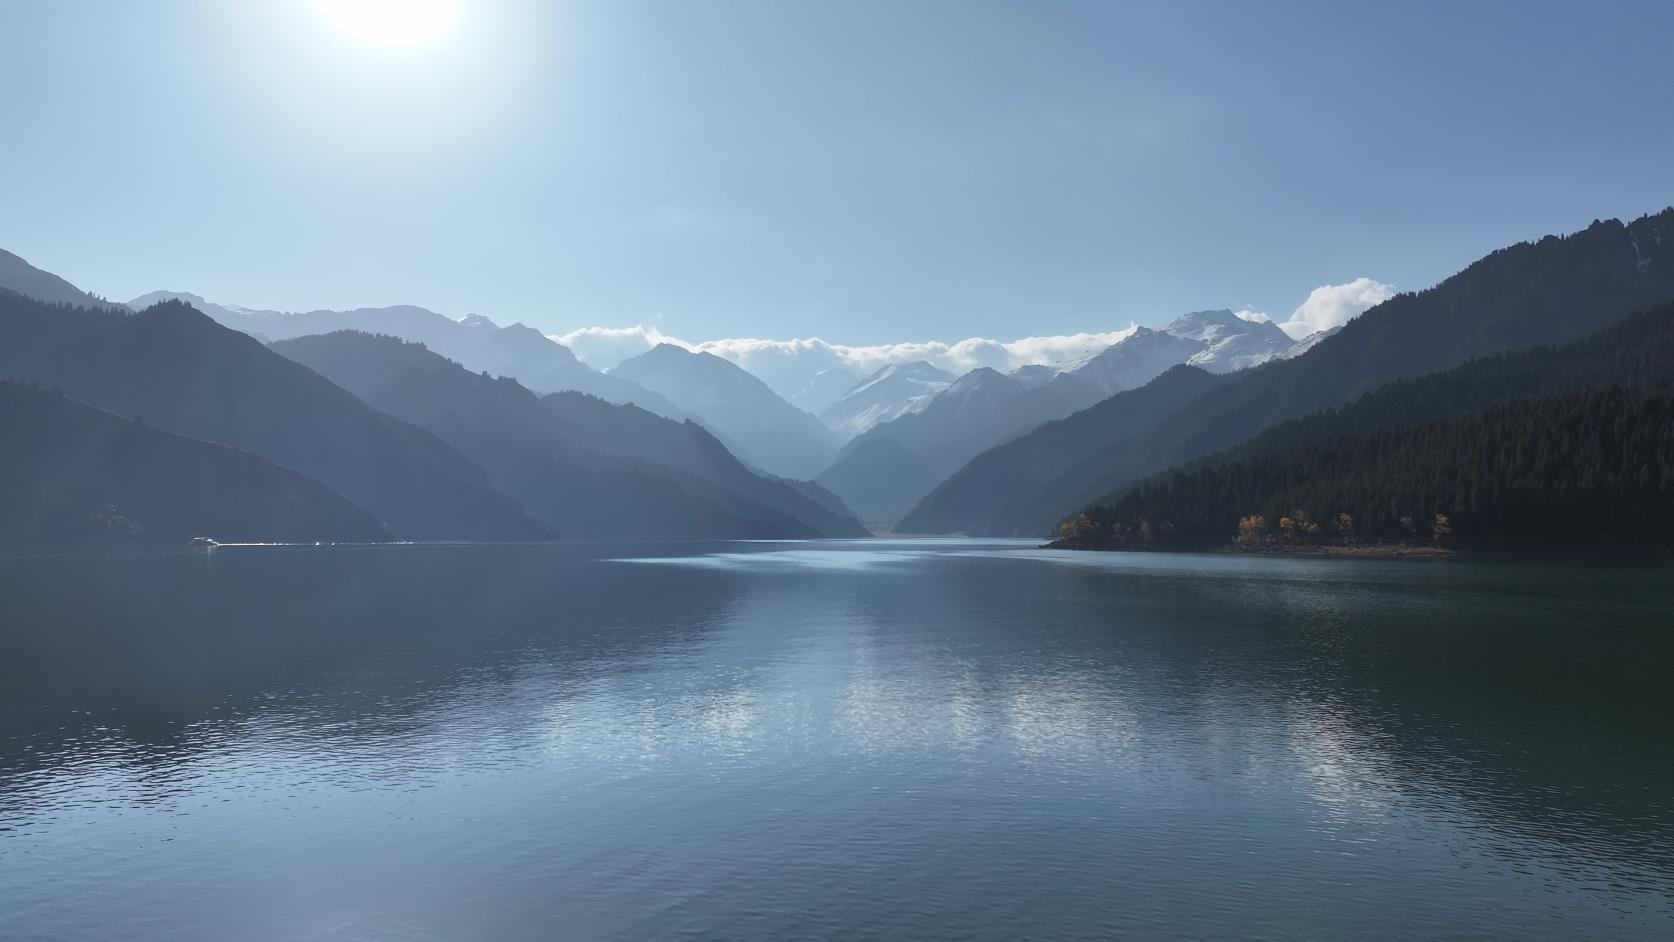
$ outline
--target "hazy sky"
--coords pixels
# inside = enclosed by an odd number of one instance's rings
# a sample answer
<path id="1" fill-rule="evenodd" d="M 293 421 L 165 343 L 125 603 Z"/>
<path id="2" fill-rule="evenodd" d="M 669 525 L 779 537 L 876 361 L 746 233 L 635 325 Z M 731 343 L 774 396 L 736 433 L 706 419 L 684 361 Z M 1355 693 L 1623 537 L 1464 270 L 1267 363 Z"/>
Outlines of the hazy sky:
<path id="1" fill-rule="evenodd" d="M 432 42 L 392 47 L 352 36 L 321 11 L 322 0 L 6 0 L 0 3 L 0 113 L 5 121 L 0 246 L 118 300 L 161 287 L 254 306 L 299 309 L 413 302 L 455 315 L 475 311 L 561 333 L 591 325 L 652 324 L 682 338 L 815 335 L 847 343 L 1108 330 L 1204 307 L 1248 307 L 1284 318 L 1315 287 L 1365 276 L 1406 289 L 1426 286 L 1500 244 L 1674 203 L 1674 3 L 1267 3 L 681 2 L 461 0 L 450 28 Z"/>

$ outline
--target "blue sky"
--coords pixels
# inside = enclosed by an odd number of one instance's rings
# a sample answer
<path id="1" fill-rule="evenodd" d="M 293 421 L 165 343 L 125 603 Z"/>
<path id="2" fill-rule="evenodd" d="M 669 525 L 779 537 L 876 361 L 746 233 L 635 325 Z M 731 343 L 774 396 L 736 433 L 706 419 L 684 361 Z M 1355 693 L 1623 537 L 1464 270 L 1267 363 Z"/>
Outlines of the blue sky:
<path id="1" fill-rule="evenodd" d="M 681 338 L 818 336 L 849 344 L 1107 330 L 1207 307 L 1246 307 L 1284 318 L 1313 288 L 1366 276 L 1404 288 L 1422 288 L 1506 242 L 1582 227 L 1596 217 L 1638 215 L 1674 203 L 1674 4 L 1325 3 L 611 2 L 464 0 L 450 32 L 430 44 L 392 49 L 346 36 L 308 0 L 150 1 L 14 0 L 0 5 L 0 111 L 6 123 L 0 246 L 119 300 L 160 287 L 282 310 L 412 302 L 456 315 L 474 311 L 560 333 L 591 325 L 652 324 Z"/>

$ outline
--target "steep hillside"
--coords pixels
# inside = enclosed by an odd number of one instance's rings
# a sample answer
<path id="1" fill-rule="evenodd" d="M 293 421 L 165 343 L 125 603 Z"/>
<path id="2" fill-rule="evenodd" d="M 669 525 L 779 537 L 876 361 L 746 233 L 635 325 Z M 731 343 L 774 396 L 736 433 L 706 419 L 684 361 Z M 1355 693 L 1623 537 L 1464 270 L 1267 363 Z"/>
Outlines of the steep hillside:
<path id="1" fill-rule="evenodd" d="M 561 393 L 543 397 L 543 403 L 563 421 L 567 430 L 576 440 L 599 453 L 646 461 L 713 484 L 751 503 L 794 518 L 824 537 L 860 537 L 868 534 L 847 507 L 832 494 L 808 482 L 759 473 L 747 467 L 702 425 L 690 420 L 680 424 L 632 407 L 616 407 L 580 393 Z"/>
<path id="2" fill-rule="evenodd" d="M 1067 418 L 1048 423 L 976 457 L 930 491 L 895 525 L 898 532 L 928 534 L 963 532 L 991 535 L 1002 532 L 1002 521 L 1010 506 L 995 499 L 1009 495 L 1031 495 L 1063 473 L 1064 466 L 1084 461 L 1114 442 L 1127 441 L 1156 427 L 1197 397 L 1227 380 L 1193 366 L 1176 366 L 1145 386 L 1117 394 Z"/>
<path id="3" fill-rule="evenodd" d="M 1625 224 L 1611 219 L 1564 238 L 1552 236 L 1497 251 L 1427 291 L 1400 295 L 1374 307 L 1295 358 L 1274 361 L 1245 372 L 1194 401 L 1149 432 L 1136 438 L 1104 440 L 1095 426 L 1084 429 L 1104 447 L 1065 465 L 1062 473 L 1046 483 L 1031 481 L 1027 493 L 1010 488 L 995 493 L 991 505 L 1011 507 L 989 526 L 992 532 L 1044 534 L 1069 513 L 1151 474 L 1228 448 L 1282 422 L 1343 403 L 1391 381 L 1448 369 L 1471 358 L 1576 339 L 1616 322 L 1634 311 L 1674 298 L 1674 209 Z"/>
<path id="4" fill-rule="evenodd" d="M 515 501 L 491 489 L 484 470 L 425 431 L 383 415 L 319 375 L 271 351 L 252 338 L 223 327 L 183 303 L 164 303 L 136 314 L 65 314 L 65 309 L 13 296 L 0 299 L 0 333 L 15 345 L 7 352 L 7 374 L 59 389 L 84 402 L 170 430 L 247 451 L 310 476 L 372 512 L 400 539 L 552 539 L 554 530 L 527 517 Z"/>
<path id="5" fill-rule="evenodd" d="M 522 323 L 501 327 L 485 316 L 473 314 L 457 320 L 414 305 L 344 310 L 318 310 L 296 313 L 253 309 L 210 302 L 195 294 L 157 290 L 129 302 L 137 310 L 165 300 L 185 301 L 224 325 L 268 342 L 348 330 L 392 336 L 419 343 L 472 370 L 513 377 L 537 394 L 571 390 L 585 392 L 615 403 L 634 404 L 661 415 L 682 419 L 688 416 L 663 397 L 625 379 L 604 375 L 581 363 L 568 348 Z"/>
<path id="6" fill-rule="evenodd" d="M 938 479 L 935 472 L 920 455 L 894 438 L 885 436 L 857 441 L 829 468 L 816 479 L 816 483 L 836 495 L 865 522 L 888 527 L 911 506 L 914 495 L 932 487 Z"/>
<path id="7" fill-rule="evenodd" d="M 97 308 L 115 308 L 120 307 L 79 289 L 58 275 L 36 268 L 17 255 L 0 249 L 0 291 L 9 291 L 48 303 Z"/>
<path id="8" fill-rule="evenodd" d="M 828 525 L 831 514 L 779 483 L 751 475 L 699 426 L 672 422 L 633 407 L 616 406 L 576 393 L 558 394 L 544 402 L 511 378 L 494 379 L 469 371 L 418 344 L 356 332 L 340 332 L 275 343 L 273 349 L 337 381 L 380 409 L 427 429 L 489 469 L 495 485 L 520 499 L 533 512 L 575 539 L 779 538 L 820 536 L 825 531 L 770 503 L 774 499 Z M 732 490 L 692 470 L 705 464 L 718 468 L 729 463 L 738 473 Z"/>
<path id="9" fill-rule="evenodd" d="M 871 523 L 894 523 L 933 487 L 980 452 L 1046 422 L 1077 411 L 1100 398 L 1098 390 L 1075 376 L 1044 370 L 1003 374 L 983 367 L 966 374 L 932 399 L 924 408 L 879 425 L 850 442 L 834 464 L 817 478 Z"/>
<path id="10" fill-rule="evenodd" d="M 880 424 L 923 409 L 940 393 L 955 381 L 955 375 L 923 361 L 887 365 L 854 385 L 818 415 L 820 419 L 845 438 L 853 438 Z"/>
<path id="11" fill-rule="evenodd" d="M 827 467 L 838 451 L 838 437 L 814 416 L 794 407 L 774 393 L 764 382 L 727 360 L 707 353 L 697 353 L 669 344 L 661 344 L 643 354 L 620 363 L 610 374 L 631 380 L 662 395 L 695 416 L 727 442 L 739 448 L 742 460 L 776 475 L 807 479 Z"/>
<path id="12" fill-rule="evenodd" d="M 1576 407 L 1598 407 L 1586 423 L 1611 427 L 1610 436 L 1650 435 L 1633 448 L 1674 432 L 1673 416 L 1664 416 L 1662 429 L 1631 429 L 1634 411 L 1650 405 L 1592 392 L 1609 389 L 1664 391 L 1674 384 L 1674 303 L 1647 310 L 1582 341 L 1473 360 L 1449 371 L 1391 383 L 1348 404 L 1279 425 L 1230 451 L 1140 484 L 1122 498 L 1088 513 L 1107 525 L 1119 519 L 1133 526 L 1141 516 L 1168 526 L 1167 539 L 1181 545 L 1226 542 L 1240 518 L 1260 512 L 1275 527 L 1280 516 L 1300 510 L 1311 519 L 1328 520 L 1345 511 L 1356 520 L 1359 535 L 1394 540 L 1417 532 L 1399 524 L 1404 515 L 1424 525 L 1436 514 L 1471 513 L 1489 527 L 1470 538 L 1480 543 L 1510 536 L 1505 520 L 1482 518 L 1476 504 L 1502 496 L 1491 488 L 1535 486 L 1528 481 L 1500 481 L 1492 475 L 1513 473 L 1509 464 L 1490 474 L 1487 466 L 1510 459 L 1476 452 L 1477 466 L 1434 450 L 1456 427 L 1518 449 L 1522 460 L 1540 457 L 1540 474 L 1572 482 L 1603 474 L 1624 489 L 1624 501 L 1651 499 L 1659 490 L 1617 480 L 1626 465 L 1594 466 L 1598 456 L 1573 453 L 1568 448 L 1595 447 L 1591 440 L 1565 443 L 1565 436 L 1596 434 L 1564 427 Z M 1674 480 L 1674 466 L 1657 465 L 1654 453 L 1639 455 L 1647 481 Z M 1360 466 L 1376 453 L 1391 464 L 1382 471 Z M 1542 403 L 1530 412 L 1505 408 L 1520 401 Z M 1419 435 L 1444 435 L 1422 449 L 1412 438 Z M 1559 542 L 1576 542 L 1579 533 L 1568 527 Z M 1561 489 L 1543 498 L 1560 504 L 1567 499 Z M 1397 454 L 1388 451 L 1404 441 L 1415 450 Z M 1631 455 L 1620 449 L 1612 460 L 1629 461 Z M 1357 479 L 1342 482 L 1333 477 L 1340 471 Z M 1491 424 L 1496 417 L 1510 424 L 1502 429 Z M 1639 508 L 1654 518 L 1655 508 Z M 1423 487 L 1414 481 L 1427 472 Z"/>
<path id="13" fill-rule="evenodd" d="M 389 532 L 370 514 L 314 480 L 250 454 L 176 434 L 69 399 L 59 392 L 0 380 L 0 484 L 0 546 L 36 548 L 78 546 L 157 546 L 179 549 L 199 535 L 225 542 L 363 542 L 389 540 Z"/>
<path id="14" fill-rule="evenodd" d="M 1351 543 L 1367 540 L 1418 542 L 1449 546 L 1522 549 L 1554 545 L 1674 543 L 1674 393 L 1610 386 L 1509 401 L 1471 415 L 1389 426 L 1359 435 L 1303 442 L 1282 451 L 1183 471 L 1137 487 L 1113 503 L 1096 505 L 1061 526 L 1067 546 L 1193 547 L 1234 542 L 1277 546 Z"/>

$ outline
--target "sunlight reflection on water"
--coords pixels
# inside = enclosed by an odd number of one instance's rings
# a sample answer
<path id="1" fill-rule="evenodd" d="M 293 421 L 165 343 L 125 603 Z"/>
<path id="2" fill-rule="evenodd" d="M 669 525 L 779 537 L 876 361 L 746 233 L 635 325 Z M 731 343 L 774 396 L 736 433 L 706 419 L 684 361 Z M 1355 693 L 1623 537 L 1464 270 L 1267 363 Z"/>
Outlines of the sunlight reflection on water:
<path id="1" fill-rule="evenodd" d="M 1674 916 L 1674 762 L 1666 735 L 1667 581 L 1609 569 L 1066 553 L 1036 550 L 1030 542 L 896 540 L 666 547 L 478 547 L 337 551 L 241 549 L 206 566 L 192 556 L 0 562 L 0 632 L 12 656 L 0 662 L 0 938 L 107 939 L 118 924 L 168 938 L 528 938 L 882 936 L 946 939 L 1165 937 L 1651 937 Z"/>

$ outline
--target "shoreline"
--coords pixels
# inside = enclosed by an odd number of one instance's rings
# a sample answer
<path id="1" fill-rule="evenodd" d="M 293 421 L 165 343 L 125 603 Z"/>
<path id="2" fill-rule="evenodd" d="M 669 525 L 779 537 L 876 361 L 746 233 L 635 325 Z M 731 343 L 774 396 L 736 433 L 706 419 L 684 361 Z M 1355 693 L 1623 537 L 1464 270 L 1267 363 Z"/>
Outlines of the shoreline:
<path id="1" fill-rule="evenodd" d="M 1458 550 L 1426 545 L 1369 544 L 1365 545 L 1268 547 L 1241 547 L 1230 545 L 1213 548 L 1211 552 L 1233 555 L 1378 559 L 1443 559 L 1469 555 Z"/>
<path id="2" fill-rule="evenodd" d="M 1320 558 L 1391 559 L 1444 559 L 1472 555 L 1459 550 L 1423 545 L 1384 544 L 1244 547 L 1230 544 L 1191 548 L 1150 547 L 1144 548 L 1111 544 L 1080 544 L 1069 541 L 1057 540 L 1042 544 L 1038 548 L 1090 552 L 1211 553 L 1229 555 Z"/>
<path id="3" fill-rule="evenodd" d="M 1142 548 L 1120 545 L 1078 544 L 1070 541 L 1057 540 L 1039 544 L 1038 548 L 1091 552 L 1209 553 L 1227 555 L 1316 558 L 1411 560 L 1441 560 L 1448 559 L 1537 561 L 1642 560 L 1674 557 L 1674 546 L 1632 546 L 1598 545 L 1592 546 L 1536 546 L 1521 548 L 1457 549 L 1422 545 L 1388 544 L 1241 547 L 1234 544 L 1222 544 L 1204 547 L 1158 547 Z"/>

